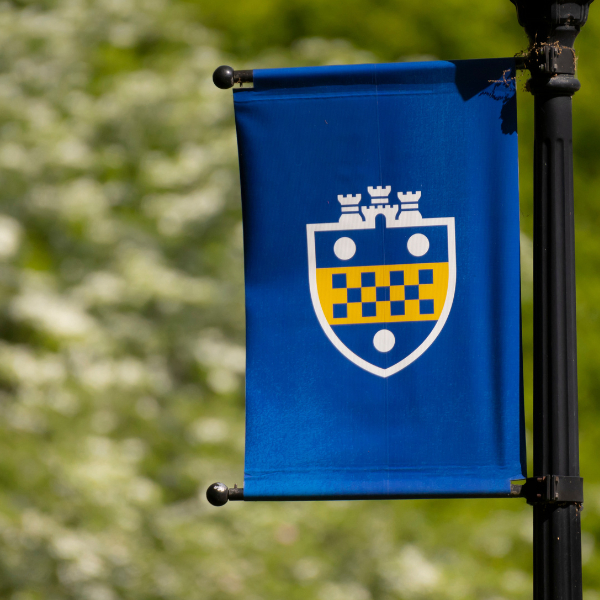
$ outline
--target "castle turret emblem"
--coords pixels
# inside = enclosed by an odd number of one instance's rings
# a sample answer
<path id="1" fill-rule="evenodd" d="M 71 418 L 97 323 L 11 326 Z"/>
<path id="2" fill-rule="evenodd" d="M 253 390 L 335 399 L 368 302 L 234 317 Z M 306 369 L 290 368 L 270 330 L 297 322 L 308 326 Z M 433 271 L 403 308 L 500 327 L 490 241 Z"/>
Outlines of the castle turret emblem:
<path id="1" fill-rule="evenodd" d="M 341 194 L 336 197 L 342 212 L 337 223 L 307 224 L 308 258 L 310 289 L 314 310 L 325 334 L 341 354 L 361 368 L 375 375 L 387 377 L 402 370 L 421 357 L 442 331 L 451 310 L 456 284 L 456 271 L 454 217 L 423 218 L 421 211 L 421 191 L 392 191 L 392 186 L 367 186 L 366 193 Z"/>

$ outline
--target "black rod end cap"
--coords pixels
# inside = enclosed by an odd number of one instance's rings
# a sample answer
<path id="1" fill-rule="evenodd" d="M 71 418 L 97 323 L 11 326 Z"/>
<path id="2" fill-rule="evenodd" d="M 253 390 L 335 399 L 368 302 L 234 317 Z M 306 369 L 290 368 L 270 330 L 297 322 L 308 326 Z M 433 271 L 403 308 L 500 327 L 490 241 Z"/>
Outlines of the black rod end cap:
<path id="1" fill-rule="evenodd" d="M 219 507 L 224 505 L 228 502 L 229 498 L 229 489 L 225 484 L 221 483 L 214 483 L 207 488 L 206 496 L 208 501 L 211 505 Z"/>
<path id="2" fill-rule="evenodd" d="M 234 70 L 232 67 L 223 65 L 219 67 L 214 71 L 213 76 L 213 81 L 216 86 L 221 89 L 231 89 L 234 85 Z"/>

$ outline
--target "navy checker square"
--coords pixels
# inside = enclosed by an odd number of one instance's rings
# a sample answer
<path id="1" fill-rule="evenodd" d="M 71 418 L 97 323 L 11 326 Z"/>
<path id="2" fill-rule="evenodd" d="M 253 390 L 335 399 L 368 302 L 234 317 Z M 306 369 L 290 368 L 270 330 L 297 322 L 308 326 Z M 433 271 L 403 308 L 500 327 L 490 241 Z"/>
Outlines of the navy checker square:
<path id="1" fill-rule="evenodd" d="M 375 317 L 377 313 L 376 308 L 376 302 L 366 302 L 362 303 L 362 316 L 365 317 Z"/>
<path id="2" fill-rule="evenodd" d="M 433 270 L 431 269 L 420 269 L 419 272 L 419 284 L 433 284 Z"/>
<path id="3" fill-rule="evenodd" d="M 391 286 L 395 286 L 404 285 L 404 271 L 391 271 L 390 274 L 390 284 Z"/>
<path id="4" fill-rule="evenodd" d="M 417 285 L 409 285 L 405 286 L 405 299 L 408 300 L 418 300 L 419 298 L 419 286 Z"/>
<path id="5" fill-rule="evenodd" d="M 346 276 L 346 274 L 342 273 L 338 274 L 333 274 L 332 277 L 332 288 L 335 289 L 342 289 L 347 287 Z"/>
<path id="6" fill-rule="evenodd" d="M 347 291 L 347 301 L 350 303 L 356 303 L 361 302 L 362 296 L 361 288 L 349 288 Z"/>
<path id="7" fill-rule="evenodd" d="M 419 310 L 421 315 L 430 315 L 434 314 L 434 301 L 432 300 L 420 300 L 419 305 Z"/>
<path id="8" fill-rule="evenodd" d="M 361 286 L 364 287 L 375 287 L 375 272 L 367 272 L 361 274 Z"/>
<path id="9" fill-rule="evenodd" d="M 345 304 L 334 304 L 333 307 L 333 317 L 337 319 L 340 318 L 347 318 L 347 305 Z"/>
<path id="10" fill-rule="evenodd" d="M 391 311 L 391 315 L 394 316 L 404 316 L 405 314 L 405 305 L 404 301 L 391 301 L 390 305 Z"/>
<path id="11" fill-rule="evenodd" d="M 390 299 L 390 288 L 388 287 L 376 287 L 376 300 L 379 301 L 389 301 Z"/>

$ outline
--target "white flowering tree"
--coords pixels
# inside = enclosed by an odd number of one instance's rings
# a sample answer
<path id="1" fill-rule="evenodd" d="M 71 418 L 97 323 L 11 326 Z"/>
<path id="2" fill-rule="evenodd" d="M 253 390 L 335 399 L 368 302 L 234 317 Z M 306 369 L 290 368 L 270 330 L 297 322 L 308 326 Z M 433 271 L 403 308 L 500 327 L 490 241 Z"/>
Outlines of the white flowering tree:
<path id="1" fill-rule="evenodd" d="M 162 0 L 57 0 L 53 2 L 3 2 L 0 8 L 0 597 L 13 600 L 224 599 L 266 600 L 301 599 L 340 600 L 530 598 L 531 513 L 521 502 L 460 500 L 446 501 L 231 504 L 219 510 L 207 505 L 203 492 L 214 479 L 242 483 L 244 339 L 242 237 L 235 137 L 230 96 L 212 86 L 213 68 L 227 62 L 244 65 L 219 51 L 219 37 L 199 24 L 185 3 Z M 344 43 L 305 39 L 286 52 L 265 52 L 246 67 L 363 62 L 374 59 Z"/>

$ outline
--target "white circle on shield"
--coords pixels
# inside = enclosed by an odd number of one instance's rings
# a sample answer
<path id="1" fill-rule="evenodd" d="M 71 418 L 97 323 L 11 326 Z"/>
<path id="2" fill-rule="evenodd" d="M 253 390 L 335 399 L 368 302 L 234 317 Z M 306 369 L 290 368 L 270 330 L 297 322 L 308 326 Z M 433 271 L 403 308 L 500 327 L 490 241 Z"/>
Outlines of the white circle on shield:
<path id="1" fill-rule="evenodd" d="M 411 236 L 407 243 L 407 248 L 411 255 L 419 257 L 425 255 L 429 249 L 430 244 L 428 238 L 424 235 L 419 233 Z"/>
<path id="2" fill-rule="evenodd" d="M 356 251 L 356 244 L 351 238 L 347 237 L 342 237 L 337 240 L 334 245 L 334 252 L 337 257 L 341 260 L 347 260 L 351 259 L 354 255 Z"/>
<path id="3" fill-rule="evenodd" d="M 384 329 L 382 329 L 375 334 L 373 341 L 375 348 L 380 352 L 388 352 L 394 347 L 395 343 L 395 337 L 391 331 Z"/>

